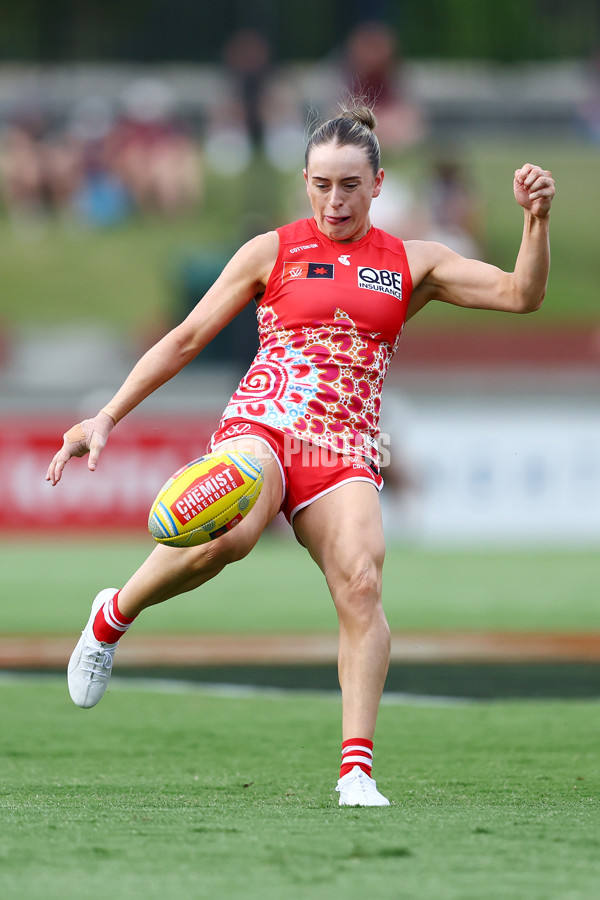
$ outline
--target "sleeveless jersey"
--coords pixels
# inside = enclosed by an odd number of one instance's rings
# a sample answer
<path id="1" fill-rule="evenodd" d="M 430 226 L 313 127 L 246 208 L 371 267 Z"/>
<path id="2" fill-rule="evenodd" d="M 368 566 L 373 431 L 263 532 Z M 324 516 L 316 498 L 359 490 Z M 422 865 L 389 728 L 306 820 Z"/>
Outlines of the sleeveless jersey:
<path id="1" fill-rule="evenodd" d="M 412 281 L 402 241 L 373 226 L 359 242 L 336 243 L 321 233 L 313 219 L 305 219 L 277 229 L 280 242 L 277 260 L 257 309 L 260 349 L 223 413 L 220 428 L 231 418 L 259 421 L 296 438 L 303 439 L 342 454 L 359 455 L 377 463 L 378 422 L 383 381 L 402 332 L 412 288 Z"/>

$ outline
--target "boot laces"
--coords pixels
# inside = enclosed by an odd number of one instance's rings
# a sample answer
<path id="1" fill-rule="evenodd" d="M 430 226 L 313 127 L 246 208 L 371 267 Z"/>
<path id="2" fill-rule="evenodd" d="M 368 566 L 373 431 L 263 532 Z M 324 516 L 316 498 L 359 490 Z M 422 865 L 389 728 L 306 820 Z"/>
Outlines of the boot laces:
<path id="1" fill-rule="evenodd" d="M 113 661 L 113 652 L 101 648 L 93 647 L 90 645 L 85 645 L 83 651 L 83 660 L 81 666 L 81 670 L 90 673 L 90 680 L 93 680 L 94 676 L 108 678 L 111 672 Z"/>

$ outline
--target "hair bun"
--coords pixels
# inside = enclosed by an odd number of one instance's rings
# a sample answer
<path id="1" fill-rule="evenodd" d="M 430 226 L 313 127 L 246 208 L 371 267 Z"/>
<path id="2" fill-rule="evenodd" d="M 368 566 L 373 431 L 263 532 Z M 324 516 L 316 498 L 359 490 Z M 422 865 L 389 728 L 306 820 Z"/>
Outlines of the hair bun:
<path id="1" fill-rule="evenodd" d="M 377 121 L 373 109 L 364 102 L 360 101 L 356 101 L 351 105 L 341 104 L 340 113 L 340 117 L 352 120 L 362 125 L 372 131 L 377 127 Z"/>

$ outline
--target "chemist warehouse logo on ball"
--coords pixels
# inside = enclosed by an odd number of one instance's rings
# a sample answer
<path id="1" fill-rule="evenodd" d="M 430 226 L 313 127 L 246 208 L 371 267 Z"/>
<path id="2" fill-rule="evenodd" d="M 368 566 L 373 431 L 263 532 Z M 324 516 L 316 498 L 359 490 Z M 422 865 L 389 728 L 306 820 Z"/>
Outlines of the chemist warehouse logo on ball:
<path id="1" fill-rule="evenodd" d="M 358 267 L 358 287 L 370 290 L 387 293 L 395 297 L 400 301 L 402 298 L 402 274 L 397 272 L 383 269 L 380 270 L 369 267 Z"/>
<path id="2" fill-rule="evenodd" d="M 169 508 L 181 524 L 185 524 L 232 491 L 244 486 L 244 481 L 239 471 L 233 466 L 222 463 L 213 467 L 206 473 L 193 481 L 180 496 L 175 499 Z"/>

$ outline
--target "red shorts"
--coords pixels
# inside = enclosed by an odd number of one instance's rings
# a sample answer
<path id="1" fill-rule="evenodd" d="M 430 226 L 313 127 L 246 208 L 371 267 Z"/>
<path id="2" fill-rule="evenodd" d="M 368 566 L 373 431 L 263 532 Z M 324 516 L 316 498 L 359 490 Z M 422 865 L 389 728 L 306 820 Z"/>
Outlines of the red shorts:
<path id="1" fill-rule="evenodd" d="M 282 482 L 282 499 L 281 510 L 291 525 L 296 513 L 346 482 L 361 481 L 371 483 L 380 491 L 384 482 L 377 468 L 361 456 L 352 457 L 336 453 L 320 446 L 294 437 L 269 426 L 243 419 L 229 419 L 212 436 L 209 446 L 211 452 L 219 443 L 236 438 L 251 437 L 267 445 L 272 451 L 279 466 Z"/>

